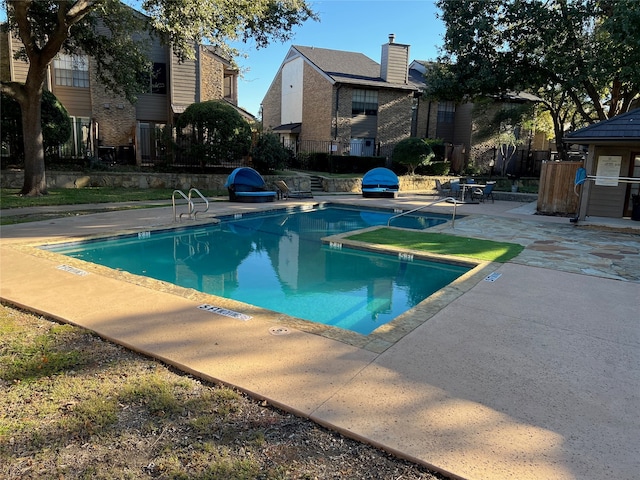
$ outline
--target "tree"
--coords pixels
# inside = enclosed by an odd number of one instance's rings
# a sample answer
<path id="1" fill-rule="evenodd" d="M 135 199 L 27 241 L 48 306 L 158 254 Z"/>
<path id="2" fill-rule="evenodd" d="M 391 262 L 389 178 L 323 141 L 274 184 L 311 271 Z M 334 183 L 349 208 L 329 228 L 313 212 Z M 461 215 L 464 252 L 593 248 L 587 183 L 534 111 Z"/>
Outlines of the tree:
<path id="1" fill-rule="evenodd" d="M 179 135 L 190 138 L 189 147 L 186 153 L 187 156 L 198 160 L 203 168 L 208 164 L 218 165 L 225 161 L 234 161 L 248 154 L 251 146 L 251 130 L 249 125 L 236 110 L 233 106 L 221 100 L 213 100 L 189 105 L 179 118 L 177 124 Z"/>
<path id="2" fill-rule="evenodd" d="M 72 130 L 71 119 L 66 109 L 52 93 L 44 90 L 42 98 L 42 133 L 44 149 L 49 155 L 53 155 L 56 149 L 68 141 L 71 136 Z M 24 143 L 22 131 L 21 112 L 19 105 L 13 98 L 1 93 L 2 127 L 0 132 L 3 143 L 10 145 L 11 156 L 23 158 L 23 149 Z"/>
<path id="3" fill-rule="evenodd" d="M 472 100 L 480 96 L 499 98 L 509 92 L 525 91 L 538 96 L 553 118 L 558 148 L 568 121 L 576 128 L 626 112 L 640 96 L 640 11 L 640 3 L 635 0 L 551 0 L 543 2 L 535 0 L 479 0 L 457 1 L 437 0 L 447 30 L 439 63 L 427 72 L 425 93 L 432 98 L 463 100 Z"/>
<path id="4" fill-rule="evenodd" d="M 528 104 L 498 103 L 488 100 L 476 102 L 473 109 L 474 116 L 480 126 L 477 131 L 475 137 L 479 142 L 493 142 L 497 150 L 500 154 L 498 167 L 502 176 L 506 175 L 511 162 L 514 158 L 518 147 L 524 143 L 521 133 L 521 126 L 526 123 L 530 123 L 534 113 L 534 104 Z"/>
<path id="5" fill-rule="evenodd" d="M 407 166 L 409 175 L 414 175 L 416 167 L 428 164 L 435 156 L 428 139 L 423 139 L 412 137 L 403 140 L 398 143 L 393 150 L 392 159 L 395 162 Z"/>
<path id="6" fill-rule="evenodd" d="M 175 53 L 182 59 L 194 58 L 194 45 L 206 41 L 228 53 L 234 52 L 227 45 L 227 41 L 254 39 L 258 48 L 266 46 L 271 40 L 288 40 L 295 26 L 315 16 L 304 0 L 253 0 L 249 2 L 231 2 L 224 0 L 143 0 L 142 7 L 151 17 L 145 17 L 117 0 L 3 0 L 7 8 L 8 29 L 22 42 L 24 48 L 20 55 L 30 63 L 25 84 L 3 81 L 0 85 L 1 91 L 15 99 L 21 107 L 24 139 L 25 169 L 22 195 L 38 195 L 46 193 L 46 188 L 40 100 L 49 65 L 59 52 L 70 54 L 85 53 L 95 61 L 97 79 L 107 88 L 125 95 L 132 103 L 144 87 L 143 82 L 151 72 L 151 64 L 145 52 L 146 45 L 137 34 L 150 28 L 172 47 Z"/>

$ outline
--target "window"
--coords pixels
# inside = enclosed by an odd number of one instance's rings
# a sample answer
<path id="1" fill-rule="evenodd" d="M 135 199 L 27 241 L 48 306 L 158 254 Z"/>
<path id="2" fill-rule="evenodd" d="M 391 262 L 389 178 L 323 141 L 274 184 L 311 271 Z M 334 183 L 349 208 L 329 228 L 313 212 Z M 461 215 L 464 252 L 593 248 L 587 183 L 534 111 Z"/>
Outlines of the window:
<path id="1" fill-rule="evenodd" d="M 151 80 L 151 94 L 167 94 L 166 67 L 166 63 L 153 63 L 153 72 Z"/>
<path id="2" fill-rule="evenodd" d="M 377 115 L 378 103 L 378 92 L 374 90 L 364 90 L 356 89 L 353 91 L 352 102 L 352 115 Z"/>
<path id="3" fill-rule="evenodd" d="M 72 134 L 69 140 L 64 145 L 60 146 L 59 154 L 63 158 L 78 158 L 86 156 L 90 151 L 90 141 L 91 119 L 86 117 L 75 117 L 71 116 L 72 126 Z"/>
<path id="4" fill-rule="evenodd" d="M 438 103 L 438 117 L 437 119 L 438 123 L 454 123 L 455 115 L 455 103 L 451 101 L 443 101 Z"/>
<path id="5" fill-rule="evenodd" d="M 233 98 L 232 82 L 234 77 L 231 75 L 225 75 L 223 80 L 224 84 L 224 94 L 223 92 L 224 98 L 228 99 Z"/>
<path id="6" fill-rule="evenodd" d="M 88 60 L 86 56 L 80 55 L 59 54 L 54 61 L 55 81 L 56 85 L 89 88 L 89 81 Z"/>

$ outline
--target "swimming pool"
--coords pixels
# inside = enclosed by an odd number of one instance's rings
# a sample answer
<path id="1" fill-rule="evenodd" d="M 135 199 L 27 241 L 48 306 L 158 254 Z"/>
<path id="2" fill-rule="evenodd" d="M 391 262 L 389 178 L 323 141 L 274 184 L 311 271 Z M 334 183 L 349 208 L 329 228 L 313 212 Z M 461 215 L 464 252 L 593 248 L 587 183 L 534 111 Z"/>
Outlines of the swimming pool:
<path id="1" fill-rule="evenodd" d="M 86 261 L 172 283 L 184 287 L 254 305 L 303 319 L 345 329 L 366 335 L 410 309 L 435 292 L 468 271 L 471 267 L 418 260 L 346 248 L 332 248 L 321 241 L 323 237 L 376 225 L 386 225 L 394 211 L 349 208 L 328 205 L 306 210 L 281 209 L 258 214 L 246 214 L 220 217 L 220 224 L 204 227 L 191 227 L 151 232 L 45 247 L 49 250 Z M 408 215 L 392 221 L 392 225 L 408 228 L 421 229 L 446 221 L 446 217 L 430 215 Z"/>

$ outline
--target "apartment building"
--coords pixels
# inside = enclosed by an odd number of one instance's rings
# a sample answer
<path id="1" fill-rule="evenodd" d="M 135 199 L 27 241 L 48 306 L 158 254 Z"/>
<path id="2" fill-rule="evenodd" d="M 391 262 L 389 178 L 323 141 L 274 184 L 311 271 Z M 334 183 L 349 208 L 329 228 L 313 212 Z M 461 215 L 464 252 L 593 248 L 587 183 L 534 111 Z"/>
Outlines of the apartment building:
<path id="1" fill-rule="evenodd" d="M 196 47 L 195 60 L 180 61 L 169 46 L 152 37 L 148 54 L 153 64 L 153 75 L 149 77 L 148 91 L 139 95 L 137 102 L 133 105 L 126 100 L 105 89 L 95 77 L 95 63 L 90 56 L 59 54 L 49 67 L 45 88 L 51 91 L 66 108 L 73 121 L 73 137 L 61 150 L 61 157 L 84 157 L 95 153 L 106 154 L 123 163 L 152 164 L 163 156 L 162 144 L 159 140 L 160 133 L 165 126 L 174 124 L 176 119 L 190 104 L 207 100 L 222 99 L 230 103 L 249 121 L 255 120 L 251 114 L 238 107 L 237 85 L 239 72 L 230 60 L 218 54 L 214 48 L 202 45 Z M 14 54 L 23 47 L 20 40 L 3 31 L 0 35 L 0 74 L 3 80 L 24 82 L 28 71 L 28 61 L 14 58 Z"/>

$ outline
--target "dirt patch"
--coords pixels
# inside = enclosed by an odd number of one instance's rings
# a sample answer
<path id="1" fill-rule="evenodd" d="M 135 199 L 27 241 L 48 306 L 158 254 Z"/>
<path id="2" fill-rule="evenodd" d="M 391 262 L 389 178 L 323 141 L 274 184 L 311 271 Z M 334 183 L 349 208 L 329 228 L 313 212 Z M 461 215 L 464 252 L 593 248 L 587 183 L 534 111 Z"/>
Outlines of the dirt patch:
<path id="1" fill-rule="evenodd" d="M 103 340 L 90 332 L 0 304 L 0 451 L 0 477 L 9 479 L 152 478 L 259 479 L 446 479 L 422 466 L 399 459 L 373 447 L 350 439 L 229 388 L 205 382 Z"/>

